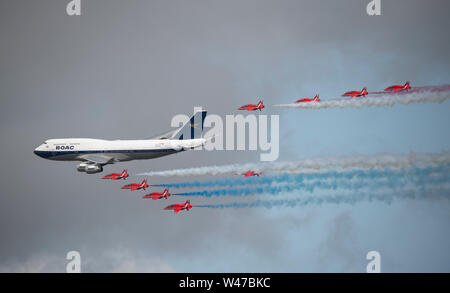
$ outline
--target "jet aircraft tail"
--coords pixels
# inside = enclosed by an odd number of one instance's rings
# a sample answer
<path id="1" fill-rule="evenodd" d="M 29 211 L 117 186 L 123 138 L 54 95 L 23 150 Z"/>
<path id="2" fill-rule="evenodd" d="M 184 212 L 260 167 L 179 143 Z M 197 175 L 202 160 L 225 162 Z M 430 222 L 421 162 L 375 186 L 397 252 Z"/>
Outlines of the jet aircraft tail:
<path id="1" fill-rule="evenodd" d="M 184 140 L 201 138 L 202 136 L 203 127 L 205 118 L 207 114 L 207 111 L 203 110 L 194 113 L 194 115 L 175 133 L 172 137 L 172 139 Z"/>

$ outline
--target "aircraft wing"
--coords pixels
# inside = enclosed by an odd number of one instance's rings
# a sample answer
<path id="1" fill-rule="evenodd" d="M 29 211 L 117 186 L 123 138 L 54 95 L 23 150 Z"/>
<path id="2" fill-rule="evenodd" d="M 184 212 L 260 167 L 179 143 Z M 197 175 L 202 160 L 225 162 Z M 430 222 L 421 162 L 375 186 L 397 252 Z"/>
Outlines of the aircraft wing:
<path id="1" fill-rule="evenodd" d="M 81 159 L 94 163 L 98 165 L 104 165 L 112 163 L 114 158 L 109 156 L 103 155 L 87 154 L 89 155 L 86 155 L 80 156 Z"/>
<path id="2" fill-rule="evenodd" d="M 179 128 L 175 129 L 173 129 L 157 135 L 150 138 L 149 139 L 153 140 L 170 139 L 171 139 L 175 132 L 179 130 Z"/>

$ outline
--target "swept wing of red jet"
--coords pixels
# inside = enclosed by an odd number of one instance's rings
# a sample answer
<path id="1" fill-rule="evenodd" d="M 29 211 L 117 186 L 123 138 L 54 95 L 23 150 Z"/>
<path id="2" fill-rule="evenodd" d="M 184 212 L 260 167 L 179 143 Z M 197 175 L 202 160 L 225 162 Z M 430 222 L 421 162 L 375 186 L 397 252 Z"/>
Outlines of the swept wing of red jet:
<path id="1" fill-rule="evenodd" d="M 294 102 L 296 103 L 311 102 L 320 102 L 319 95 L 317 94 L 313 97 L 315 98 L 308 98 L 300 99 Z"/>
<path id="2" fill-rule="evenodd" d="M 102 179 L 109 179 L 114 180 L 125 179 L 130 175 L 127 173 L 127 169 L 125 169 L 121 172 L 123 173 L 113 173 L 103 176 Z"/>
<path id="3" fill-rule="evenodd" d="M 384 91 L 388 91 L 396 93 L 396 92 L 405 91 L 403 90 L 407 91 L 411 89 L 411 87 L 409 81 L 408 81 L 403 85 L 394 85 L 384 89 L 386 90 Z"/>
<path id="4" fill-rule="evenodd" d="M 253 176 L 259 176 L 263 173 L 261 172 L 256 172 L 252 170 L 248 170 L 250 171 L 245 172 L 243 175 L 248 178 L 248 177 Z"/>
<path id="5" fill-rule="evenodd" d="M 130 189 L 132 191 L 143 189 L 145 190 L 145 189 L 149 187 L 146 180 L 144 179 L 141 184 L 137 183 L 134 183 L 122 186 L 121 189 Z"/>
<path id="6" fill-rule="evenodd" d="M 250 104 L 239 107 L 238 110 L 243 110 L 252 111 L 259 110 L 261 111 L 264 107 L 263 102 L 260 100 L 256 105 L 254 104 Z"/>
<path id="7" fill-rule="evenodd" d="M 163 192 L 154 192 L 143 196 L 142 198 L 153 198 L 151 199 L 155 200 L 163 198 L 167 199 L 167 198 L 172 195 L 169 193 L 167 188 L 165 188 Z"/>
<path id="8" fill-rule="evenodd" d="M 365 86 L 361 91 L 350 91 L 343 94 L 341 95 L 344 96 L 351 96 L 352 98 L 357 97 L 359 97 L 364 96 L 368 94 L 367 89 Z"/>
<path id="9" fill-rule="evenodd" d="M 189 200 L 188 200 L 183 204 L 176 204 L 170 205 L 164 208 L 164 210 L 174 210 L 175 213 L 177 213 L 182 210 L 190 210 L 192 207 Z"/>

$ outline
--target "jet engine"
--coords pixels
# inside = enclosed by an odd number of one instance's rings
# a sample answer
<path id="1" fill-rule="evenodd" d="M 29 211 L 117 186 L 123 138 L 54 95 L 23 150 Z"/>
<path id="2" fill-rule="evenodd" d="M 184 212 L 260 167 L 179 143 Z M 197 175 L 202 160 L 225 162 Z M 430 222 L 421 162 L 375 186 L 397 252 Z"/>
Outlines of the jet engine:
<path id="1" fill-rule="evenodd" d="M 103 170 L 102 166 L 96 165 L 88 165 L 85 172 L 89 174 L 98 173 L 103 171 Z"/>
<path id="2" fill-rule="evenodd" d="M 84 163 L 80 163 L 77 167 L 77 171 L 82 172 L 86 172 L 86 169 L 89 165 L 89 163 L 83 162 Z"/>
<path id="3" fill-rule="evenodd" d="M 86 162 L 82 162 L 84 163 L 80 163 L 77 167 L 77 171 L 81 172 L 85 172 L 89 174 L 98 173 L 98 172 L 102 172 L 103 170 L 102 166 L 97 165 L 92 163 Z"/>

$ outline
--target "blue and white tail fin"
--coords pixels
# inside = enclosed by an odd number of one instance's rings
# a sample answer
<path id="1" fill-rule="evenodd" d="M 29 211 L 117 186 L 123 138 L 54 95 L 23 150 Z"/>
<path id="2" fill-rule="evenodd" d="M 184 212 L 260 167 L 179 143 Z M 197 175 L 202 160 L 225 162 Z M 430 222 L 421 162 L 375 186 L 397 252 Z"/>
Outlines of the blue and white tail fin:
<path id="1" fill-rule="evenodd" d="M 203 110 L 194 113 L 194 115 L 175 133 L 172 137 L 172 139 L 184 140 L 191 139 L 201 138 L 202 136 L 203 127 L 205 118 L 207 114 L 207 111 Z"/>

